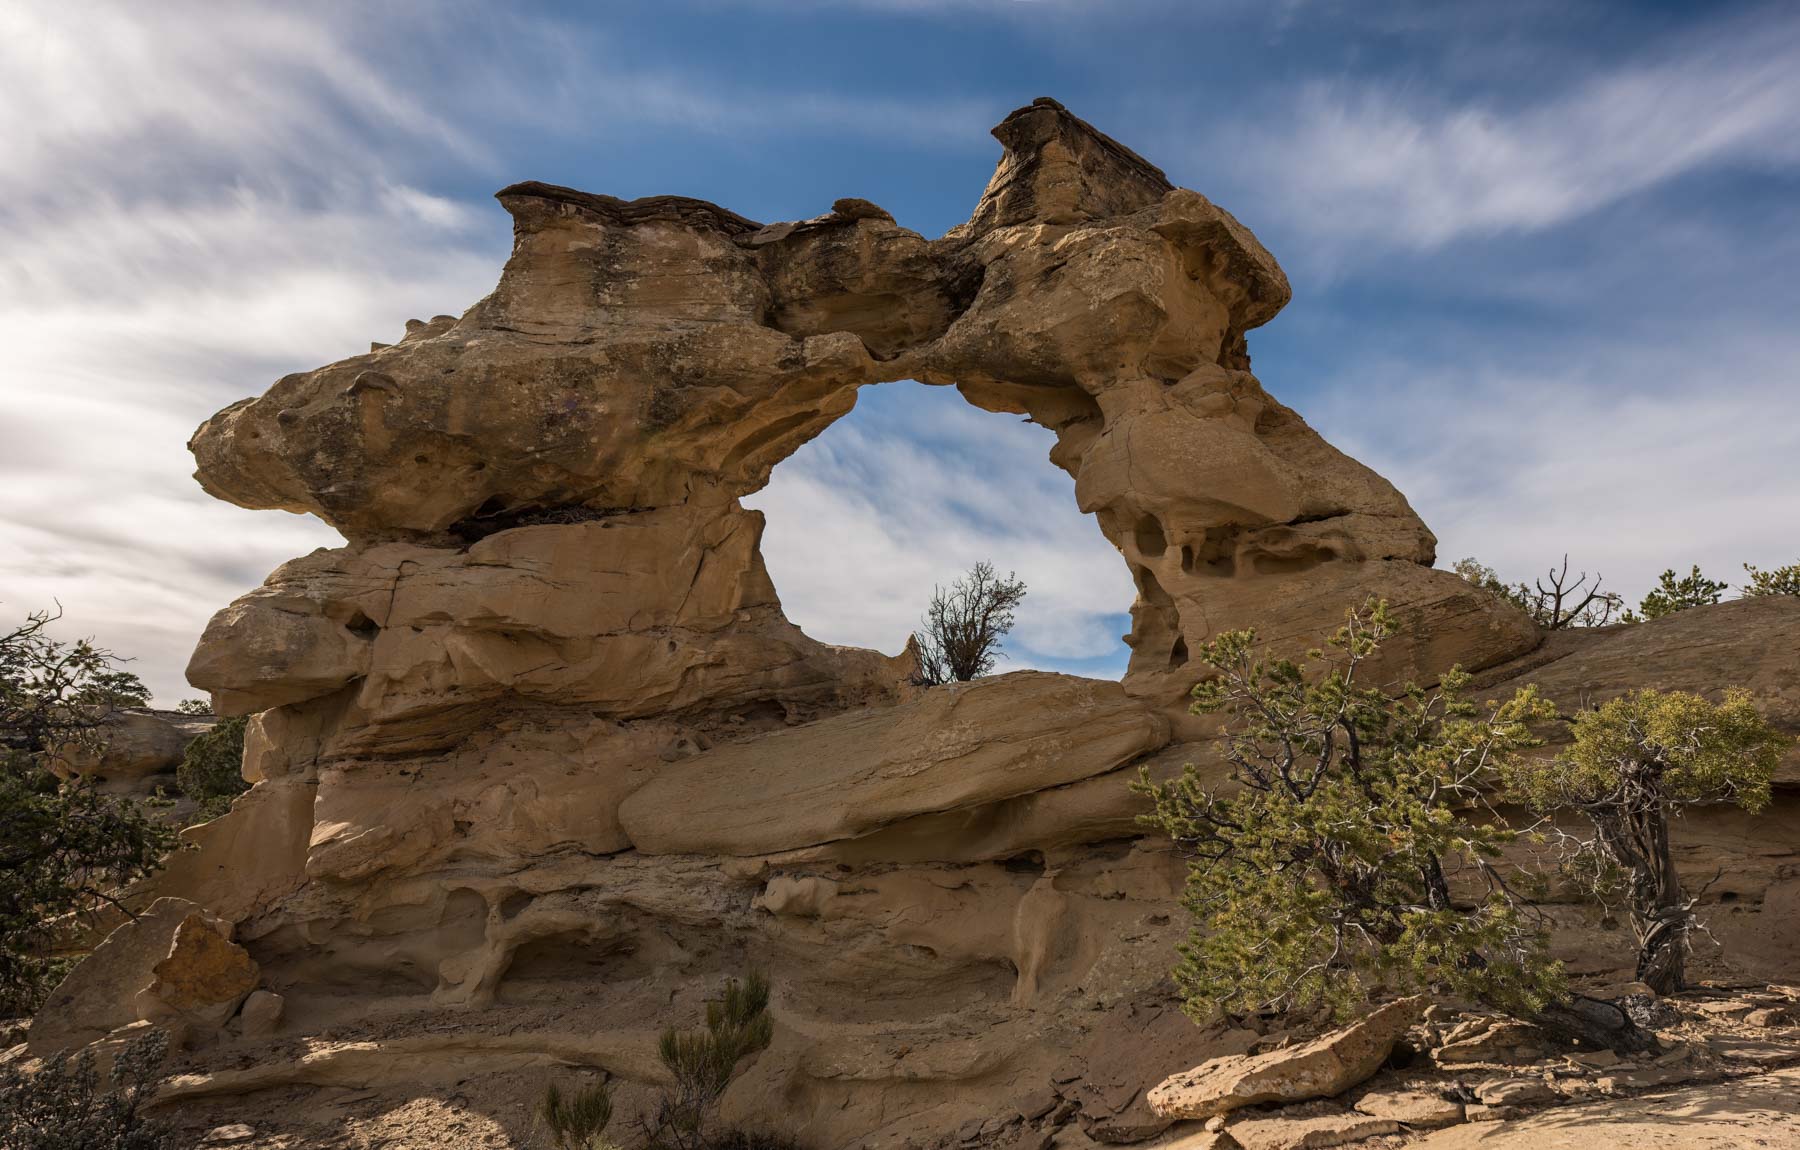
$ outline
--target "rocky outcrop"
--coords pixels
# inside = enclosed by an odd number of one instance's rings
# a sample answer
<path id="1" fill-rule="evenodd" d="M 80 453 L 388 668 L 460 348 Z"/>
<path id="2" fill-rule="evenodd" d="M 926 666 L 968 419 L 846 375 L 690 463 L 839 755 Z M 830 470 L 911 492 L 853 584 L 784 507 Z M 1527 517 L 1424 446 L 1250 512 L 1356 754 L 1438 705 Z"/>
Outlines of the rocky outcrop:
<path id="1" fill-rule="evenodd" d="M 1145 1093 L 1166 1077 L 1215 1057 L 1268 1057 L 1280 1044 L 1251 1028 L 1196 1027 L 1174 1007 L 1169 981 L 1186 860 L 1140 831 L 1131 780 L 1195 764 L 1223 780 L 1206 724 L 1184 711 L 1200 645 L 1223 629 L 1254 625 L 1268 644 L 1306 647 L 1372 593 L 1389 599 L 1403 626 L 1379 669 L 1428 681 L 1458 662 L 1504 683 L 1538 671 L 1579 693 L 1640 684 L 1656 659 L 1687 659 L 1682 620 L 1548 642 L 1522 613 L 1433 565 L 1435 538 L 1390 483 L 1326 443 L 1251 374 L 1246 336 L 1288 300 L 1279 265 L 1233 217 L 1053 102 L 1039 100 L 995 129 L 1005 153 L 967 224 L 928 240 L 861 199 L 807 220 L 764 225 L 702 201 L 666 196 L 627 201 L 531 182 L 502 190 L 515 244 L 496 290 L 462 315 L 412 322 L 402 340 L 277 383 L 208 420 L 191 442 L 205 489 L 240 505 L 319 514 L 349 541 L 288 563 L 210 622 L 188 671 L 224 714 L 250 714 L 243 770 L 253 785 L 227 816 L 183 833 L 191 844 L 153 884 L 218 914 L 265 990 L 216 1041 L 306 1040 L 305 1054 L 194 1070 L 169 1095 L 191 1101 L 288 1084 L 405 1089 L 583 1067 L 611 1075 L 620 1114 L 647 1104 L 662 1081 L 655 1035 L 697 1023 L 723 978 L 757 966 L 772 975 L 774 1037 L 722 1100 L 723 1118 L 816 1145 L 999 1145 L 1070 1129 L 1095 1142 L 1143 1141 L 1172 1127 Z M 860 387 L 905 378 L 956 388 L 978 408 L 1028 417 L 1057 435 L 1051 455 L 1134 576 L 1130 665 L 1121 684 L 1030 671 L 925 690 L 910 648 L 895 656 L 817 643 L 787 621 L 759 554 L 762 516 L 741 506 L 779 463 L 853 407 Z M 103 946 L 33 1030 L 85 1037 L 134 1022 L 137 1011 L 82 1012 L 107 995 Z M 1708 657 L 1790 691 L 1762 643 L 1791 617 L 1762 607 Z M 1771 925 L 1792 881 L 1790 851 L 1769 849 L 1753 869 L 1772 961 L 1795 944 Z M 241 999 L 252 969 L 212 946 L 206 994 L 180 996 L 208 1016 Z M 1743 854 L 1741 829 L 1698 818 L 1682 831 Z M 1339 1109 L 1309 1117 L 1370 1131 L 1408 1118 Z M 1332 1063 L 1345 1080 L 1386 1051 L 1373 1039 Z M 520 1111 L 515 1079 L 495 1113 Z"/>
<path id="2" fill-rule="evenodd" d="M 173 773 L 183 760 L 187 746 L 217 722 L 213 716 L 147 708 L 108 708 L 100 716 L 91 738 L 63 749 L 51 764 L 61 775 L 91 778 L 103 789 L 113 793 L 150 794 L 160 785 L 173 789 Z"/>

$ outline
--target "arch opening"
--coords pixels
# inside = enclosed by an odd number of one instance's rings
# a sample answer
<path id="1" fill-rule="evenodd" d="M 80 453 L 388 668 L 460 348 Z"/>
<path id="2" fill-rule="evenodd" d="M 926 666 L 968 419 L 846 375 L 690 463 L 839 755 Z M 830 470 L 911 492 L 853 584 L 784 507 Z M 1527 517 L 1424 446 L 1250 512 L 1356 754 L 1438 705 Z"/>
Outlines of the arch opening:
<path id="1" fill-rule="evenodd" d="M 1091 515 L 1079 511 L 1072 477 L 1050 460 L 1057 434 L 1023 418 L 983 411 L 952 388 L 904 380 L 861 388 L 855 408 L 774 468 L 768 486 L 741 501 L 767 517 L 760 551 L 788 618 L 817 640 L 897 653 L 918 625 L 936 586 L 947 586 L 982 559 L 1022 579 L 1029 589 L 995 672 L 1037 668 L 1108 680 L 1123 677 L 1131 653 L 1125 642 L 1135 590 L 1129 568 Z"/>

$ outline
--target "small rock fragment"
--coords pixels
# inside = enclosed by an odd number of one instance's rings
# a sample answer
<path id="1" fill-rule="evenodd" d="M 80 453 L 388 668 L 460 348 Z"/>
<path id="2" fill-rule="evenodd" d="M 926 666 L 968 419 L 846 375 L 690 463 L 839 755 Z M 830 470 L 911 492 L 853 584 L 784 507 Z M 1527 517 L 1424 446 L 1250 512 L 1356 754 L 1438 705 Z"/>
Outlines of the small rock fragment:
<path id="1" fill-rule="evenodd" d="M 1239 1112 L 1228 1120 L 1223 1133 L 1244 1150 L 1315 1150 L 1342 1145 L 1375 1136 L 1400 1132 L 1397 1121 L 1353 1112 L 1330 1102 L 1312 1102 L 1268 1112 Z"/>
<path id="2" fill-rule="evenodd" d="M 278 1029 L 284 1014 L 285 1000 L 280 994 L 260 989 L 249 994 L 240 1012 L 239 1021 L 242 1035 L 246 1038 L 265 1038 L 273 1036 Z"/>
<path id="3" fill-rule="evenodd" d="M 1476 1095 L 1482 1103 L 1489 1106 L 1506 1106 L 1529 1105 L 1558 1100 L 1561 1096 L 1541 1079 L 1521 1078 L 1488 1080 L 1476 1088 Z"/>
<path id="4" fill-rule="evenodd" d="M 254 1128 L 246 1124 L 238 1123 L 215 1127 L 202 1136 L 198 1144 L 202 1146 L 225 1145 L 245 1141 L 256 1136 Z"/>

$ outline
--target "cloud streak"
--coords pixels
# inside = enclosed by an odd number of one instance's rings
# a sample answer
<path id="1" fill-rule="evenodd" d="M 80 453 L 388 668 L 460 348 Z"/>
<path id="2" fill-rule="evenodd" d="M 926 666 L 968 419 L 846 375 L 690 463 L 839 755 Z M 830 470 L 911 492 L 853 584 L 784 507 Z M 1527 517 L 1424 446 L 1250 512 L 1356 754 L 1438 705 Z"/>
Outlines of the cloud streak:
<path id="1" fill-rule="evenodd" d="M 1450 99 L 1381 77 L 1307 83 L 1290 105 L 1233 135 L 1237 151 L 1252 170 L 1248 179 L 1273 192 L 1275 208 L 1301 231 L 1337 244 L 1362 242 L 1426 250 L 1462 239 L 1553 228 L 1700 169 L 1728 165 L 1789 167 L 1800 161 L 1800 19 L 1763 13 L 1674 39 L 1653 56 L 1624 63 L 1536 98 Z"/>

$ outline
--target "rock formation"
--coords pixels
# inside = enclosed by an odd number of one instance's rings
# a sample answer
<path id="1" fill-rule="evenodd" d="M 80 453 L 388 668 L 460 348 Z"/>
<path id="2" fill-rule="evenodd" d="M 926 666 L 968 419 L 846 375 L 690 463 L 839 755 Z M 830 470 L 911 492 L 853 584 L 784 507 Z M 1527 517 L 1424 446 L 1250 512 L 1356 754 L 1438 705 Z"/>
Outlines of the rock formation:
<path id="1" fill-rule="evenodd" d="M 502 190 L 516 240 L 497 289 L 463 315 L 411 323 L 403 340 L 278 383 L 208 420 L 191 441 L 205 489 L 236 504 L 318 514 L 350 541 L 288 563 L 210 622 L 188 672 L 224 714 L 252 714 L 243 771 L 254 786 L 156 884 L 226 919 L 281 1005 L 241 1024 L 244 1034 L 369 1036 L 286 1063 L 186 1080 L 184 1099 L 288 1083 L 421 1085 L 582 1063 L 619 1077 L 623 1110 L 656 1082 L 655 1031 L 692 1021 L 722 978 L 754 964 L 774 978 L 776 1039 L 725 1097 L 727 1119 L 778 1128 L 818 1148 L 988 1132 L 987 1119 L 1055 1088 L 1094 1137 L 1126 1142 L 1167 1128 L 1142 1091 L 1212 1055 L 1243 1054 L 1257 1035 L 1194 1028 L 1167 999 L 1183 861 L 1137 831 L 1127 779 L 1206 759 L 1205 727 L 1183 709 L 1198 646 L 1221 629 L 1256 624 L 1274 644 L 1310 643 L 1371 593 L 1389 598 L 1406 626 L 1383 667 L 1427 679 L 1456 662 L 1501 677 L 1575 667 L 1567 691 L 1630 685 L 1645 668 L 1600 654 L 1624 635 L 1543 638 L 1524 615 L 1433 565 L 1435 538 L 1389 482 L 1332 448 L 1251 376 L 1245 336 L 1288 300 L 1278 264 L 1235 218 L 1052 102 L 1040 99 L 995 129 L 1005 154 L 967 224 L 929 241 L 861 199 L 806 221 L 762 225 L 707 202 L 668 196 L 626 201 L 530 182 Z M 786 620 L 757 550 L 763 518 L 739 505 L 781 461 L 852 408 L 860 386 L 904 379 L 954 386 L 981 409 L 1024 415 L 1057 433 L 1052 455 L 1135 577 L 1131 662 L 1122 684 L 1027 672 L 926 690 L 910 685 L 914 659 L 816 643 Z M 1720 666 L 1739 667 L 1768 628 L 1800 625 L 1800 601 L 1721 639 Z M 1791 856 L 1762 856 L 1768 898 L 1788 898 Z M 1771 930 L 1770 964 L 1792 966 L 1792 927 Z"/>

